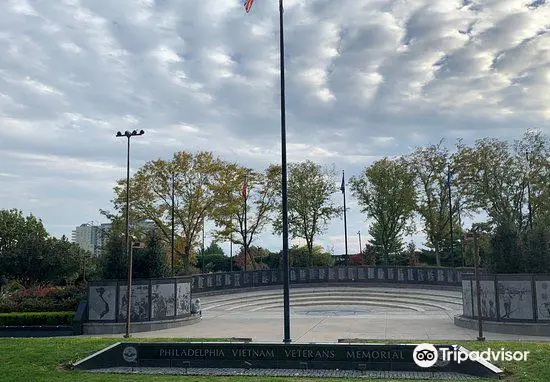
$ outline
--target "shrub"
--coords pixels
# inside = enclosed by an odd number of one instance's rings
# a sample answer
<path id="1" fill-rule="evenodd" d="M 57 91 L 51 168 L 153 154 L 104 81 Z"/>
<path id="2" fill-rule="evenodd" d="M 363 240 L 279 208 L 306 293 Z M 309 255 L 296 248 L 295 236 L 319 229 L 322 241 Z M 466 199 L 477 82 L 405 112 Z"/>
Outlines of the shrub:
<path id="1" fill-rule="evenodd" d="M 0 297 L 0 312 L 40 312 L 63 311 L 75 311 L 80 301 L 86 298 L 86 292 L 84 287 L 49 287 L 39 286 L 8 294 Z"/>
<path id="2" fill-rule="evenodd" d="M 71 325 L 74 317 L 74 312 L 26 312 L 4 313 L 0 313 L 0 325 L 11 326 L 26 326 L 49 325 L 53 326 L 60 325 Z"/>

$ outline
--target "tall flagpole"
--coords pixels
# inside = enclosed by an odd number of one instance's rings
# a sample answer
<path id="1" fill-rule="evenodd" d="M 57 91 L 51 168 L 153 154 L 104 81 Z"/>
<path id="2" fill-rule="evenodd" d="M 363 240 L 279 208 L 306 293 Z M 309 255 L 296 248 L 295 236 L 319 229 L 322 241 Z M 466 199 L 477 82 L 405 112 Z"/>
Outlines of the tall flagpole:
<path id="1" fill-rule="evenodd" d="M 284 35 L 283 0 L 279 0 L 279 11 L 280 43 L 280 80 L 281 114 L 281 157 L 282 179 L 282 224 L 283 246 L 283 271 L 284 293 L 283 297 L 284 301 L 284 336 L 283 343 L 291 343 L 290 332 L 290 313 L 289 290 L 289 269 L 288 246 L 288 223 L 287 200 L 287 169 L 286 146 L 286 121 L 285 98 L 285 78 L 284 55 Z"/>
<path id="2" fill-rule="evenodd" d="M 247 269 L 247 254 L 248 250 L 247 245 L 247 196 L 247 175 L 245 172 L 245 179 L 244 181 L 242 194 L 244 201 L 243 199 L 244 205 L 244 242 L 243 240 L 244 248 L 244 271 L 248 270 Z"/>
<path id="3" fill-rule="evenodd" d="M 342 172 L 342 177 L 341 190 L 343 194 L 344 215 L 344 225 L 345 245 L 345 265 L 347 266 L 349 262 L 348 247 L 347 227 L 346 206 L 345 182 L 344 173 L 344 169 Z"/>

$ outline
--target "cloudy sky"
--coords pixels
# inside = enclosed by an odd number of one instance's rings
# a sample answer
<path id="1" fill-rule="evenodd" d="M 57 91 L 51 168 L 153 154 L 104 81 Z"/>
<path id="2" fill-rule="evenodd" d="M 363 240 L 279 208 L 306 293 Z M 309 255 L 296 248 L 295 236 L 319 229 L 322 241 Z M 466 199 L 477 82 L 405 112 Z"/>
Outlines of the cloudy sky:
<path id="1" fill-rule="evenodd" d="M 278 25 L 278 0 L 256 0 L 250 14 L 244 13 L 243 0 L 1 0 L 0 9 L 0 208 L 18 208 L 41 217 L 51 235 L 69 235 L 74 226 L 91 221 L 104 221 L 97 210 L 109 208 L 114 180 L 125 176 L 125 141 L 114 137 L 117 130 L 144 129 L 147 134 L 132 141 L 132 169 L 149 160 L 169 157 L 177 150 L 210 150 L 226 158 L 260 170 L 280 157 Z M 412 148 L 446 139 L 451 143 L 461 136 L 467 142 L 488 135 L 512 140 L 531 127 L 550 133 L 550 3 L 544 0 L 285 0 L 288 156 L 291 162 L 307 158 L 346 170 L 352 176 L 379 157 L 408 153 Z M 348 224 L 350 248 L 357 248 L 357 230 L 366 236 L 367 226 L 350 194 Z M 342 221 L 336 220 L 320 242 L 343 251 Z M 279 239 L 265 234 L 260 244 L 275 249 L 281 245 Z"/>

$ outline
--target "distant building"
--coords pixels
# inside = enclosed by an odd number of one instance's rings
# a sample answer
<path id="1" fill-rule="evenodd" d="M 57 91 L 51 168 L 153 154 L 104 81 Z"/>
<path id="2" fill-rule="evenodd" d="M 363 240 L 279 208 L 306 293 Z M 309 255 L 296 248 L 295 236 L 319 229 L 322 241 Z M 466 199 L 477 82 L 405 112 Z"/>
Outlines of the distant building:
<path id="1" fill-rule="evenodd" d="M 72 241 L 78 245 L 83 249 L 91 252 L 94 257 L 99 257 L 107 241 L 107 234 L 111 228 L 111 223 L 103 223 L 99 226 L 86 223 L 75 228 L 72 232 Z M 156 227 L 155 223 L 151 221 L 143 221 L 130 226 L 134 226 L 141 232 L 148 233 L 157 228 Z"/>
<path id="2" fill-rule="evenodd" d="M 102 227 L 86 223 L 79 226 L 75 228 L 72 232 L 72 242 L 76 243 L 79 247 L 92 253 L 92 256 L 96 257 L 100 255 L 103 246 L 103 242 Z"/>

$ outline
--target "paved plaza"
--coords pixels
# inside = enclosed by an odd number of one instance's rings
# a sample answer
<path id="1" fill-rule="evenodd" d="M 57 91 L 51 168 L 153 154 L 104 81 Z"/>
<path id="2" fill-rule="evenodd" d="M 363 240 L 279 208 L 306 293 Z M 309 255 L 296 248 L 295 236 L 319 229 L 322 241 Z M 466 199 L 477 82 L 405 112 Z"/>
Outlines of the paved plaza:
<path id="1" fill-rule="evenodd" d="M 291 289 L 291 338 L 294 343 L 327 342 L 336 342 L 340 339 L 394 340 L 474 340 L 477 336 L 477 331 L 458 327 L 453 324 L 453 317 L 462 313 L 461 292 L 448 290 L 381 287 L 330 287 Z M 283 308 L 282 289 L 268 290 L 201 297 L 202 320 L 196 324 L 158 331 L 135 333 L 135 337 L 192 338 L 250 338 L 255 342 L 281 342 L 283 337 Z M 523 336 L 485 332 L 486 340 L 505 340 L 550 341 L 550 337 Z"/>

